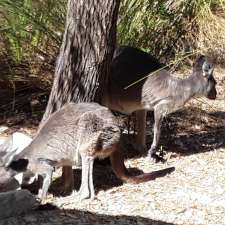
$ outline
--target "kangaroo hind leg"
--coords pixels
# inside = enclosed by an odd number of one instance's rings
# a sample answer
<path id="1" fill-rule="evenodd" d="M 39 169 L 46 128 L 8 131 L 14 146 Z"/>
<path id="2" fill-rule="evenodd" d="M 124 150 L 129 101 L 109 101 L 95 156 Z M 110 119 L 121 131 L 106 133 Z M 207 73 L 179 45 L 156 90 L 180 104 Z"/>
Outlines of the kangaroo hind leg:
<path id="1" fill-rule="evenodd" d="M 91 198 L 94 198 L 95 194 L 94 192 L 93 177 L 93 170 L 94 158 L 90 157 L 86 155 L 82 154 L 81 156 L 82 162 L 82 171 L 81 184 L 79 192 L 78 192 L 80 200 Z"/>

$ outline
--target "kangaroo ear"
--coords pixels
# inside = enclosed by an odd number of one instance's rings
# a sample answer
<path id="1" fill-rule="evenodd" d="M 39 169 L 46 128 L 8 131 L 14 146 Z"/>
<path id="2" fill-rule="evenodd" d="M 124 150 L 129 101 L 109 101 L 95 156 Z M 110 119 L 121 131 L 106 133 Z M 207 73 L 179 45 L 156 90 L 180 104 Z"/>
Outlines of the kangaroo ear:
<path id="1" fill-rule="evenodd" d="M 203 65 L 206 60 L 206 56 L 202 55 L 200 55 L 195 61 L 193 65 L 193 69 L 195 70 L 199 70 L 200 68 L 200 71 Z"/>
<path id="2" fill-rule="evenodd" d="M 202 70 L 204 78 L 205 77 L 209 77 L 213 75 L 214 67 L 213 65 L 206 61 L 205 61 L 202 66 Z"/>

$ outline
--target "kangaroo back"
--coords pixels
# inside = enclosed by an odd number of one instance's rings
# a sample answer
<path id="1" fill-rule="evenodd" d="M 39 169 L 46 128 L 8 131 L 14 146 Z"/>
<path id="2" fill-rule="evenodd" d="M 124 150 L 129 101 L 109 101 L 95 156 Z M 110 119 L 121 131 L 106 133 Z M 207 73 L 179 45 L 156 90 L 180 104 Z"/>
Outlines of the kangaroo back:
<path id="1" fill-rule="evenodd" d="M 111 66 L 109 77 L 109 83 L 106 94 L 105 92 L 102 99 L 102 104 L 113 110 L 115 110 L 127 114 L 129 114 L 137 110 L 141 109 L 142 92 L 143 86 L 147 78 L 146 76 L 155 71 L 159 69 L 163 66 L 158 60 L 151 55 L 138 49 L 131 47 L 123 46 L 116 49 L 114 55 L 113 60 Z M 126 87 L 136 82 L 141 79 L 141 81 L 127 89 Z"/>
<path id="2" fill-rule="evenodd" d="M 116 85 L 123 89 L 124 88 L 129 85 L 144 77 L 150 73 L 155 71 L 159 69 L 163 66 L 156 58 L 149 54 L 136 48 L 126 46 L 123 46 L 116 48 L 114 54 L 111 66 L 111 69 L 109 77 L 110 87 L 112 84 L 112 86 Z"/>

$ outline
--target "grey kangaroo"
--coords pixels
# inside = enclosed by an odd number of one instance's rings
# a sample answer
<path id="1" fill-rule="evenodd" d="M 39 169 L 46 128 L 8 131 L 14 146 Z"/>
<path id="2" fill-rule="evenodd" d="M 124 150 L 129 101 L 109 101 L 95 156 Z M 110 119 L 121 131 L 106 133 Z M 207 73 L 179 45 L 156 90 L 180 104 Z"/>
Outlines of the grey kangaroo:
<path id="1" fill-rule="evenodd" d="M 79 191 L 80 199 L 90 198 L 94 198 L 93 173 L 93 164 L 95 158 L 103 159 L 109 156 L 111 161 L 112 167 L 115 173 L 122 181 L 136 183 L 152 180 L 158 177 L 163 176 L 173 171 L 174 167 L 169 168 L 162 170 L 149 173 L 145 173 L 137 176 L 131 176 L 125 166 L 122 153 L 121 136 L 121 131 L 114 116 L 109 109 L 96 103 L 78 103 L 80 104 L 69 103 L 61 109 L 53 114 L 45 123 L 29 146 L 25 148 L 22 152 L 16 155 L 12 152 L 7 153 L 2 160 L 2 164 L 12 170 L 20 172 L 23 171 L 30 174 L 30 176 L 39 175 L 43 176 L 43 182 L 42 187 L 39 192 L 39 196 L 43 201 L 47 194 L 48 189 L 51 183 L 52 174 L 55 167 L 79 165 L 79 156 L 82 162 L 82 173 L 81 186 Z M 67 177 L 67 179 L 72 179 L 72 177 Z"/>
<path id="2" fill-rule="evenodd" d="M 152 145 L 148 152 L 149 157 L 157 161 L 159 160 L 163 160 L 163 158 L 156 154 L 158 142 L 159 143 L 161 122 L 165 116 L 183 107 L 187 101 L 194 97 L 204 96 L 210 99 L 215 99 L 217 94 L 216 89 L 216 82 L 213 76 L 214 64 L 205 56 L 201 56 L 194 62 L 192 75 L 185 79 L 174 78 L 166 69 L 159 70 L 162 66 L 156 58 L 142 51 L 135 48 L 125 46 L 120 48 L 116 49 L 112 63 L 108 89 L 102 100 L 102 104 L 113 110 L 115 110 L 127 114 L 142 110 L 138 118 L 141 131 L 139 134 L 139 144 L 145 145 L 145 133 L 146 111 L 150 110 L 154 111 L 154 135 Z M 139 82 L 127 88 L 126 87 L 142 78 L 144 78 Z M 147 77 L 145 76 L 154 71 L 156 71 Z"/>

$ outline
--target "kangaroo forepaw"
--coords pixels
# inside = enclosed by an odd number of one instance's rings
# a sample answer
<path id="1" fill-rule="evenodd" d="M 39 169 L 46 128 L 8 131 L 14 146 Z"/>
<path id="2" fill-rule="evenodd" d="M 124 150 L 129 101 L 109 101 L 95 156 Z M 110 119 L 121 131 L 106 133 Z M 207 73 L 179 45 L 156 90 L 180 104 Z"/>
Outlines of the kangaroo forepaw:
<path id="1" fill-rule="evenodd" d="M 155 152 L 149 151 L 148 154 L 148 156 L 152 162 L 153 161 L 155 163 L 161 162 L 164 163 L 167 161 L 163 158 L 164 154 L 162 153 L 158 154 L 154 151 Z"/>

